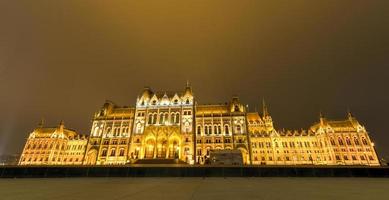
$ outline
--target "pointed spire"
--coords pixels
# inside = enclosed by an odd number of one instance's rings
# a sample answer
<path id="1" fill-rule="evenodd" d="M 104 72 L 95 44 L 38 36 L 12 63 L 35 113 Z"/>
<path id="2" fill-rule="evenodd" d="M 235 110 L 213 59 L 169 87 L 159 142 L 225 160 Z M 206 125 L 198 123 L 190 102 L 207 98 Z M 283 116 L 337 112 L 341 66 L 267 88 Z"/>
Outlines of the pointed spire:
<path id="1" fill-rule="evenodd" d="M 265 104 L 265 100 L 263 97 L 262 101 L 263 111 L 263 117 L 265 117 L 269 115 L 266 103 Z"/>
<path id="2" fill-rule="evenodd" d="M 351 112 L 349 108 L 347 110 L 347 116 L 349 120 L 352 120 L 354 117 Z"/>
<path id="3" fill-rule="evenodd" d="M 64 127 L 64 122 L 62 119 L 59 125 L 59 130 L 62 131 L 63 131 L 65 126 Z"/>
<path id="4" fill-rule="evenodd" d="M 323 114 L 321 110 L 320 109 L 319 117 L 321 126 L 322 125 L 324 125 L 324 119 L 325 119 Z"/>
<path id="5" fill-rule="evenodd" d="M 43 128 L 45 120 L 44 122 L 44 118 L 41 118 L 41 120 L 39 124 L 38 123 L 39 128 Z"/>
<path id="6" fill-rule="evenodd" d="M 185 94 L 190 95 L 192 95 L 192 88 L 190 84 L 189 80 L 187 80 L 185 90 Z"/>

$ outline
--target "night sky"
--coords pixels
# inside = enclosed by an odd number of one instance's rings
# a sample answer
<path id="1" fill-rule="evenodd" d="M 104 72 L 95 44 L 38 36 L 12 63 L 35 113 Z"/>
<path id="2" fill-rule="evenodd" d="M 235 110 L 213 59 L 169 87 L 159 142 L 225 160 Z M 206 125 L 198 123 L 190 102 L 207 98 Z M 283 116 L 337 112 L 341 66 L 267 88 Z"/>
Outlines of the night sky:
<path id="1" fill-rule="evenodd" d="M 250 1 L 202 0 L 108 1 L 104 0 L 74 1 L 1 0 L 0 5 L 0 154 L 20 153 L 26 138 L 43 117 L 47 126 L 55 126 L 63 119 L 68 128 L 74 129 L 83 134 L 89 134 L 93 115 L 108 98 L 120 105 L 134 106 L 137 97 L 145 85 L 157 90 L 183 90 L 187 79 L 192 83 L 193 90 L 199 103 L 223 103 L 229 101 L 232 95 L 239 95 L 242 102 L 250 105 L 251 112 L 260 107 L 260 102 L 265 98 L 277 129 L 306 129 L 318 120 L 320 111 L 329 119 L 344 119 L 348 109 L 367 127 L 380 155 L 389 157 L 389 105 L 389 0 L 376 1 L 340 0 L 316 1 L 306 0 L 266 2 L 256 0 Z"/>

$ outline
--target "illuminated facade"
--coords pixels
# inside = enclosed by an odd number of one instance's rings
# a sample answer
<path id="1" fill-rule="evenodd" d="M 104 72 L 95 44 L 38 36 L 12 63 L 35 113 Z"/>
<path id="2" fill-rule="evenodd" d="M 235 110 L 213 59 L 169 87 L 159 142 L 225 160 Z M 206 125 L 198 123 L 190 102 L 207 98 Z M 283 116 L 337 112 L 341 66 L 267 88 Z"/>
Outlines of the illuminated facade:
<path id="1" fill-rule="evenodd" d="M 379 160 L 375 151 L 373 142 L 371 141 L 365 128 L 350 114 L 347 119 L 338 121 L 328 120 L 321 116 L 320 121 L 308 130 L 294 131 L 277 131 L 273 129 L 272 121 L 265 107 L 262 119 L 257 113 L 248 113 L 248 118 L 251 147 L 252 164 L 257 165 L 363 165 L 376 166 L 380 165 Z"/>
<path id="2" fill-rule="evenodd" d="M 340 121 L 332 121 L 320 116 L 320 121 L 307 130 L 295 131 L 278 131 L 274 128 L 272 119 L 264 102 L 262 117 L 258 112 L 248 112 L 237 96 L 233 97 L 228 103 L 204 105 L 197 104 L 191 87 L 188 83 L 182 92 L 155 92 L 146 87 L 137 99 L 135 107 L 120 107 L 109 101 L 94 115 L 90 137 L 80 136 L 75 132 L 64 128 L 63 122 L 56 128 L 45 128 L 41 125 L 30 134 L 19 162 L 20 165 L 121 165 L 151 160 L 157 162 L 164 160 L 192 164 L 206 164 L 211 150 L 239 150 L 242 154 L 244 164 L 263 165 L 361 165 L 378 166 L 379 162 L 373 143 L 370 139 L 365 128 L 350 113 L 347 119 Z"/>
<path id="3" fill-rule="evenodd" d="M 20 158 L 19 163 L 21 165 L 79 165 L 83 164 L 84 156 L 85 156 L 86 146 L 88 141 L 86 136 L 80 135 L 72 130 L 66 129 L 62 121 L 58 127 L 48 128 L 43 127 L 43 121 L 29 136 L 26 143 Z"/>

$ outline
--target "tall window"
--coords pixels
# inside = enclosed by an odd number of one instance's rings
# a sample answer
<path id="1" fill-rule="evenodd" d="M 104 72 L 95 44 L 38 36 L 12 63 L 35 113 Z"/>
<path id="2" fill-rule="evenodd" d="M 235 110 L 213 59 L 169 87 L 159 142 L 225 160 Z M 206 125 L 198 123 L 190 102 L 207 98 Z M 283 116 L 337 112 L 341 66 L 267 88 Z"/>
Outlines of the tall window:
<path id="1" fill-rule="evenodd" d="M 160 124 L 165 124 L 165 114 L 164 113 L 160 113 Z"/>
<path id="2" fill-rule="evenodd" d="M 124 149 L 120 149 L 120 153 L 119 154 L 120 156 L 124 156 L 124 151 L 125 153 Z"/>
<path id="3" fill-rule="evenodd" d="M 197 129 L 197 134 L 201 134 L 201 126 L 198 126 Z"/>
<path id="4" fill-rule="evenodd" d="M 180 118 L 180 114 L 178 113 L 176 113 L 175 118 L 175 122 L 173 123 L 178 124 L 180 123 L 180 119 L 178 118 Z"/>
<path id="5" fill-rule="evenodd" d="M 157 113 L 154 113 L 153 116 L 153 120 L 152 124 L 156 124 L 157 122 L 157 115 L 158 117 Z"/>
<path id="6" fill-rule="evenodd" d="M 209 134 L 208 131 L 208 126 L 204 126 L 205 130 L 205 134 Z"/>
<path id="7" fill-rule="evenodd" d="M 154 115 L 150 114 L 149 113 L 148 124 L 152 124 L 153 122 L 153 116 Z"/>
<path id="8" fill-rule="evenodd" d="M 228 125 L 225 125 L 225 134 L 229 134 L 229 129 Z"/>
<path id="9" fill-rule="evenodd" d="M 237 133 L 241 133 L 241 125 L 237 125 L 236 128 Z"/>
<path id="10" fill-rule="evenodd" d="M 96 126 L 94 130 L 94 136 L 98 136 L 99 131 L 99 127 Z"/>
<path id="11" fill-rule="evenodd" d="M 180 117 L 179 113 L 172 113 L 171 116 L 171 122 L 174 124 L 179 124 L 180 122 L 179 116 Z"/>
<path id="12" fill-rule="evenodd" d="M 355 145 L 360 145 L 360 143 L 358 139 L 359 138 L 354 138 L 354 141 Z"/>
<path id="13" fill-rule="evenodd" d="M 104 149 L 103 148 L 101 156 L 107 156 L 107 151 L 108 150 Z"/>
<path id="14" fill-rule="evenodd" d="M 136 131 L 137 133 L 141 133 L 142 131 L 142 127 L 141 123 L 137 123 L 136 127 Z"/>
<path id="15" fill-rule="evenodd" d="M 165 123 L 168 122 L 168 118 L 169 120 L 168 116 L 169 118 L 168 113 L 165 113 L 164 115 L 164 119 Z"/>
<path id="16" fill-rule="evenodd" d="M 115 156 L 116 154 L 116 149 L 114 147 L 111 151 L 110 157 L 111 156 Z"/>
<path id="17" fill-rule="evenodd" d="M 346 138 L 346 141 L 347 145 L 352 145 L 351 142 L 350 138 Z"/>
<path id="18" fill-rule="evenodd" d="M 175 122 L 175 113 L 171 113 L 170 120 L 170 121 L 173 125 Z"/>
<path id="19" fill-rule="evenodd" d="M 367 138 L 362 138 L 362 142 L 364 145 L 368 145 L 368 143 L 366 139 Z"/>
<path id="20" fill-rule="evenodd" d="M 334 139 L 332 138 L 330 139 L 331 145 L 335 146 L 336 145 Z"/>
<path id="21" fill-rule="evenodd" d="M 338 138 L 338 141 L 339 145 L 343 146 L 344 144 L 342 139 L 340 138 Z"/>

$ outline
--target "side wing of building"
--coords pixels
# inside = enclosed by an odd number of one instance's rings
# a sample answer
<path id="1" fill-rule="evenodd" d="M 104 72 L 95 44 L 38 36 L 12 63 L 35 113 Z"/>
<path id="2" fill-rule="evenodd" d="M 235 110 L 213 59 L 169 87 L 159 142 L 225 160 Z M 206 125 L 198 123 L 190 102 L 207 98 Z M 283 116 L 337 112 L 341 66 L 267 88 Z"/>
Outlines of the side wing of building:
<path id="1" fill-rule="evenodd" d="M 130 140 L 135 112 L 135 108 L 125 107 L 119 107 L 111 102 L 107 101 L 101 109 L 101 110 L 95 113 L 93 121 L 84 161 L 84 164 L 89 165 L 115 165 L 126 164 L 128 161 L 128 156 L 130 144 Z"/>
<path id="2" fill-rule="evenodd" d="M 223 104 L 201 105 L 196 106 L 195 120 L 196 122 L 195 146 L 196 150 L 196 163 L 201 164 L 205 164 L 210 155 L 210 151 L 215 150 L 222 150 L 224 149 L 229 150 L 236 149 L 242 151 L 243 161 L 246 165 L 251 163 L 249 145 L 249 140 L 247 132 L 246 114 L 245 107 L 240 103 L 238 98 L 234 97 L 230 103 Z"/>
<path id="3" fill-rule="evenodd" d="M 59 126 L 51 128 L 43 127 L 43 122 L 31 133 L 30 133 L 25 145 L 19 161 L 19 165 L 82 165 L 88 140 L 87 136 L 77 134 L 75 131 L 65 128 L 62 121 Z"/>

